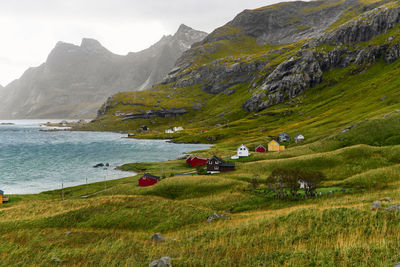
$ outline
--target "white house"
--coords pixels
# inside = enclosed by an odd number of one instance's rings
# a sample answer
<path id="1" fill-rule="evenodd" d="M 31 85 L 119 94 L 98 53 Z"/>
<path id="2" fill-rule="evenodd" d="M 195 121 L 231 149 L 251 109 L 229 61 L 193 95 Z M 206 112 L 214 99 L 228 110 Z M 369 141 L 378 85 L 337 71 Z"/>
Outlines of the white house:
<path id="1" fill-rule="evenodd" d="M 303 189 L 308 189 L 309 187 L 307 182 L 302 180 L 299 180 L 298 183 L 300 184 L 300 188 Z"/>
<path id="2" fill-rule="evenodd" d="M 173 127 L 173 131 L 176 132 L 184 130 L 183 127 L 179 126 L 177 127 Z"/>
<path id="3" fill-rule="evenodd" d="M 294 138 L 294 139 L 296 143 L 304 141 L 305 137 L 301 134 L 297 134 Z"/>
<path id="4" fill-rule="evenodd" d="M 166 135 L 167 134 L 174 133 L 174 131 L 170 129 L 166 129 L 168 130 L 165 130 Z"/>
<path id="5" fill-rule="evenodd" d="M 237 156 L 240 157 L 248 157 L 249 155 L 249 150 L 246 146 L 242 144 L 237 150 Z"/>

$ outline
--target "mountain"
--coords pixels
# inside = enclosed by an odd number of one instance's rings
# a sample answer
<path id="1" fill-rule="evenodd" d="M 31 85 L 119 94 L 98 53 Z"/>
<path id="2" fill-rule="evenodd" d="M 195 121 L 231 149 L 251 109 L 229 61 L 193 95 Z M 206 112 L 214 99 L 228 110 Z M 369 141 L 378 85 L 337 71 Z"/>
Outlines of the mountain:
<path id="1" fill-rule="evenodd" d="M 91 39 L 83 39 L 80 46 L 59 42 L 51 52 L 45 63 L 37 67 L 28 69 L 20 79 L 14 81 L 4 88 L 0 102 L 0 118 L 89 118 L 94 117 L 98 109 L 108 96 L 121 91 L 131 91 L 148 89 L 154 84 L 161 81 L 164 76 L 172 69 L 177 58 L 195 42 L 201 41 L 205 37 L 206 33 L 194 30 L 182 24 L 173 36 L 165 36 L 158 42 L 147 49 L 136 53 L 130 53 L 124 56 L 114 54 L 102 46 L 98 41 Z"/>
<path id="2" fill-rule="evenodd" d="M 398 69 L 400 53 L 400 6 L 398 2 L 386 1 L 328 0 L 330 1 L 289 2 L 242 12 L 231 21 L 209 34 L 203 41 L 196 43 L 177 60 L 176 67 L 157 85 L 148 91 L 120 93 L 110 97 L 99 111 L 97 119 L 85 128 L 90 129 L 119 130 L 133 132 L 142 125 L 151 125 L 152 134 L 159 138 L 165 138 L 164 130 L 176 125 L 185 125 L 188 132 L 177 135 L 175 141 L 190 142 L 216 142 L 245 138 L 249 140 L 259 140 L 261 131 L 263 136 L 274 136 L 280 131 L 297 131 L 318 138 L 330 136 L 334 137 L 345 128 L 376 116 L 390 113 L 398 109 L 398 83 L 396 78 L 400 73 Z M 323 19 L 330 23 L 321 23 Z"/>

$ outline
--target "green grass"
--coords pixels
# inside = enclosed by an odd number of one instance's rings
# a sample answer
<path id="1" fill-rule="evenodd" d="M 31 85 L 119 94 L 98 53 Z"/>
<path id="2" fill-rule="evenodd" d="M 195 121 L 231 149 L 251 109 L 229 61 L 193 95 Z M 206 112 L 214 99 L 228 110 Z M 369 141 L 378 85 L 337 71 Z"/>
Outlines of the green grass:
<path id="1" fill-rule="evenodd" d="M 217 155 L 226 159 L 235 154 L 238 146 L 243 143 L 253 151 L 258 144 L 265 144 L 283 130 L 293 136 L 301 132 L 307 139 L 302 144 L 288 143 L 285 151 L 277 153 L 252 153 L 252 157 L 236 160 L 236 171 L 214 175 L 178 177 L 168 177 L 175 173 L 184 173 L 195 170 L 186 166 L 184 160 L 146 163 L 133 163 L 120 166 L 121 170 L 138 172 L 138 176 L 64 189 L 66 201 L 61 201 L 61 190 L 56 190 L 33 195 L 11 195 L 9 204 L 0 206 L 0 266 L 47 266 L 51 265 L 72 266 L 147 266 L 152 260 L 170 255 L 174 266 L 393 266 L 400 259 L 400 216 L 398 212 L 371 211 L 371 202 L 389 197 L 400 204 L 400 115 L 399 90 L 400 60 L 388 65 L 380 58 L 375 64 L 366 66 L 350 66 L 344 69 L 334 69 L 324 73 L 322 83 L 308 90 L 301 96 L 259 112 L 246 113 L 240 105 L 253 94 L 252 84 L 237 84 L 232 95 L 211 95 L 201 91 L 201 85 L 184 88 L 171 88 L 162 84 L 148 91 L 119 93 L 113 96 L 112 107 L 106 114 L 80 130 L 124 131 L 137 133 L 139 138 L 172 138 L 177 142 L 198 142 L 215 144 L 208 150 L 195 152 L 202 156 Z M 295 55 L 304 42 L 284 46 L 258 45 L 254 38 L 242 36 L 240 29 L 225 27 L 219 34 L 233 37 L 210 44 L 194 59 L 192 69 L 221 58 L 220 64 L 229 65 L 240 59 L 243 63 L 263 59 L 270 68 Z M 322 172 L 326 177 L 318 191 L 324 193 L 320 198 L 276 200 L 264 182 L 275 168 L 296 168 Z M 132 113 L 165 108 L 185 108 L 189 113 L 175 118 L 158 118 L 123 121 L 115 113 Z M 137 186 L 139 177 L 143 171 L 166 177 L 154 186 L 143 188 Z M 364 5 L 377 2 L 373 0 L 362 0 L 359 8 L 347 10 L 329 30 L 355 17 Z M 363 47 L 384 43 L 388 36 L 395 35 L 394 43 L 398 43 L 398 27 L 359 46 Z M 227 214 L 231 219 L 206 223 L 206 217 L 214 213 Z M 149 239 L 157 231 L 170 239 L 166 242 L 154 243 Z M 174 126 L 183 126 L 186 130 L 172 135 L 164 135 L 164 130 Z M 250 180 L 256 177 L 261 183 L 256 193 L 250 186 Z M 256 73 L 254 82 L 259 83 L 267 73 L 263 70 Z M 151 129 L 147 134 L 137 130 L 141 125 L 148 125 Z M 325 51 L 335 48 L 325 44 L 316 50 Z M 202 104 L 200 110 L 193 110 L 194 103 Z M 344 133 L 343 129 L 351 125 L 357 125 Z M 52 262 L 53 257 L 60 259 L 60 263 Z M 343 187 L 347 188 L 345 193 L 339 192 Z M 320 12 L 315 9 L 302 12 Z M 383 203 L 384 208 L 393 203 Z M 327 195 L 330 190 L 336 193 Z"/>

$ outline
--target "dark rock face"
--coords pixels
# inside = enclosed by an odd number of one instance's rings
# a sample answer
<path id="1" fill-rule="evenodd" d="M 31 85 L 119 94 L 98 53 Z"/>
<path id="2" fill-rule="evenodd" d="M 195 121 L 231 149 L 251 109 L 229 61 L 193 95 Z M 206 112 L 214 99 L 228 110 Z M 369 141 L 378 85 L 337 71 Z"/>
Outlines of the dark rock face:
<path id="1" fill-rule="evenodd" d="M 220 63 L 224 60 L 217 60 L 206 65 L 203 65 L 196 69 L 188 72 L 174 73 L 167 76 L 162 83 L 165 84 L 175 83 L 172 87 L 178 88 L 196 85 L 202 85 L 202 90 L 212 94 L 218 94 L 228 89 L 237 84 L 248 82 L 252 80 L 258 71 L 262 70 L 267 65 L 265 61 L 242 62 L 240 58 L 230 64 Z M 226 91 L 227 96 L 228 95 L 234 92 L 231 91 Z"/>
<path id="2" fill-rule="evenodd" d="M 178 109 L 170 109 L 152 110 L 148 110 L 144 112 L 130 115 L 128 115 L 122 118 L 121 121 L 139 119 L 148 119 L 158 117 L 166 118 L 167 117 L 175 117 L 186 114 L 188 112 L 185 108 L 182 108 Z"/>
<path id="3" fill-rule="evenodd" d="M 371 38 L 384 32 L 389 29 L 391 29 L 400 22 L 400 10 L 397 8 L 389 9 L 380 7 L 365 13 L 359 17 L 359 19 L 347 24 L 342 25 L 335 30 L 323 35 L 321 38 L 317 39 L 319 43 L 326 43 L 338 45 L 361 42 L 370 40 Z"/>
<path id="4" fill-rule="evenodd" d="M 330 25 L 337 20 L 340 15 L 350 6 L 357 5 L 357 0 L 347 0 L 343 2 L 336 0 L 330 0 L 326 1 L 313 1 L 305 2 L 299 1 L 282 3 L 254 10 L 246 10 L 239 14 L 224 27 L 240 27 L 241 33 L 250 36 L 255 37 L 260 44 L 270 43 L 274 44 L 291 43 L 307 38 L 313 37 L 322 32 Z M 217 30 L 204 39 L 203 44 L 224 39 L 235 38 L 231 35 L 225 36 L 220 34 L 221 30 Z"/>
<path id="5" fill-rule="evenodd" d="M 95 116 L 98 109 L 110 95 L 122 91 L 131 91 L 149 89 L 154 84 L 160 82 L 174 66 L 176 59 L 194 43 L 200 41 L 205 37 L 206 33 L 194 30 L 182 24 L 174 36 L 165 36 L 158 42 L 149 48 L 139 52 L 122 56 L 111 53 L 97 41 L 92 39 L 83 39 L 80 46 L 59 42 L 49 55 L 45 63 L 38 67 L 28 69 L 20 79 L 14 81 L 3 89 L 0 88 L 0 118 L 8 119 L 15 118 L 90 118 Z"/>
<path id="6" fill-rule="evenodd" d="M 399 58 L 400 54 L 400 46 L 397 44 L 391 45 L 389 39 L 387 43 L 381 45 L 371 46 L 364 48 L 358 47 L 339 46 L 331 51 L 327 52 L 318 52 L 313 48 L 321 44 L 346 44 L 355 45 L 361 41 L 368 41 L 373 37 L 382 33 L 400 23 L 400 7 L 391 9 L 378 8 L 367 13 L 360 19 L 344 25 L 333 31 L 327 33 L 305 45 L 299 53 L 294 57 L 282 63 L 265 79 L 263 84 L 258 88 L 251 98 L 243 104 L 243 108 L 248 111 L 259 111 L 276 104 L 302 94 L 305 90 L 322 82 L 324 72 L 336 67 L 344 68 L 350 65 L 354 64 L 358 65 L 362 68 L 374 63 L 378 59 L 383 57 L 387 63 L 393 62 Z"/>

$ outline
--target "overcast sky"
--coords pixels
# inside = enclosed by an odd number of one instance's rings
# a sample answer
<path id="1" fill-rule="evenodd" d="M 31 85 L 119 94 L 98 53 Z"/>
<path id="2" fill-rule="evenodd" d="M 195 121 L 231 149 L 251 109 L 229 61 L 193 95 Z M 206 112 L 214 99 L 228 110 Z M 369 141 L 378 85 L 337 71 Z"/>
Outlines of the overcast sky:
<path id="1" fill-rule="evenodd" d="M 20 77 L 28 67 L 37 66 L 44 62 L 48 54 L 58 41 L 80 44 L 82 37 L 95 38 L 111 51 L 118 54 L 125 54 L 144 49 L 156 42 L 164 35 L 173 34 L 182 22 L 192 28 L 209 32 L 231 20 L 234 16 L 243 10 L 256 8 L 281 1 L 275 0 L 118 0 L 0 0 L 0 84 L 4 86 L 13 80 Z"/>

